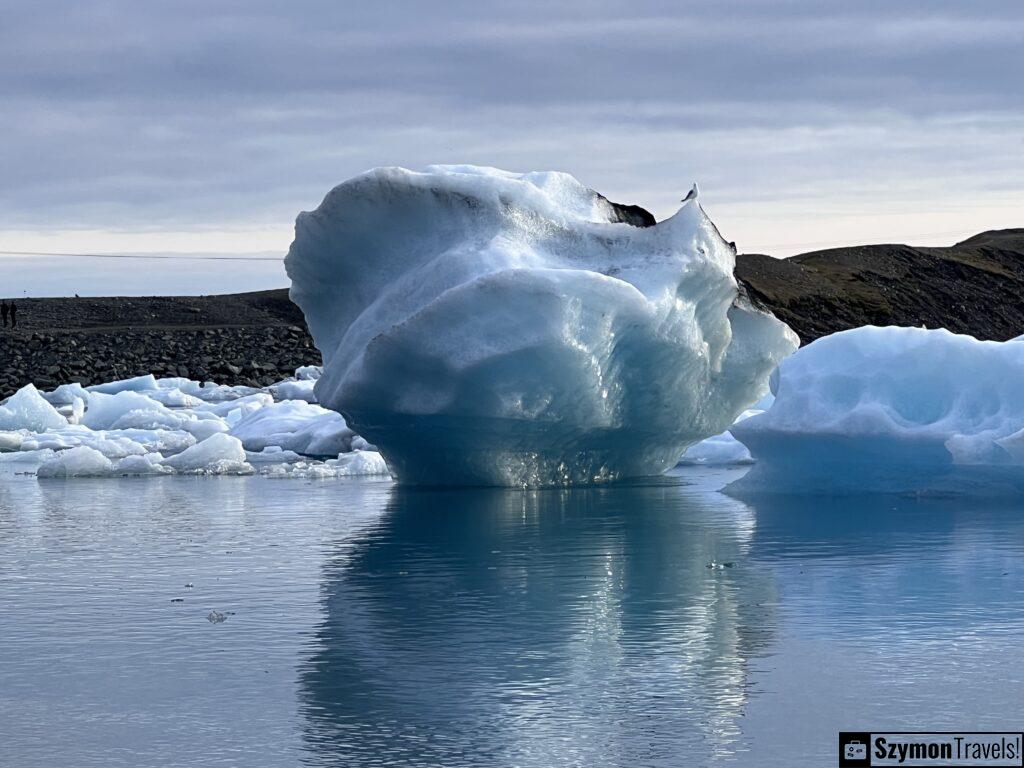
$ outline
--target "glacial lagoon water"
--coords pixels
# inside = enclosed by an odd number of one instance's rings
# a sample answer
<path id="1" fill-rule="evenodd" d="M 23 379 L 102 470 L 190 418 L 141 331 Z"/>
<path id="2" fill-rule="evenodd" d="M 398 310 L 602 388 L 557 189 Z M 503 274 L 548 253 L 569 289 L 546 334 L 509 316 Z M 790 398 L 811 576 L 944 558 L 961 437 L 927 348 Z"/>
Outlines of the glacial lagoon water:
<path id="1" fill-rule="evenodd" d="M 405 490 L 383 480 L 298 481 L 248 477 L 41 481 L 8 463 L 0 473 L 0 766 L 629 766 L 834 765 L 838 729 L 1018 730 L 1024 726 L 1024 512 L 1019 505 L 879 497 L 738 501 L 717 491 L 740 471 L 677 467 L 667 478 L 613 487 L 561 491 Z"/>

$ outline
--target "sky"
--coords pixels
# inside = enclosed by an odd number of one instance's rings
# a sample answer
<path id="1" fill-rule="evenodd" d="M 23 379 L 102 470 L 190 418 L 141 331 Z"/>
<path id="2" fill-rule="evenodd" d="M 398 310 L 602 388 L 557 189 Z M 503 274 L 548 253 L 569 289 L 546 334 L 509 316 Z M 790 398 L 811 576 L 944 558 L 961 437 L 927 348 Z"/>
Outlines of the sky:
<path id="1" fill-rule="evenodd" d="M 695 180 L 706 211 L 741 251 L 782 255 L 870 241 L 946 245 L 985 229 L 1024 226 L 1024 2 L 865 1 L 585 2 L 392 2 L 224 0 L 91 0 L 0 3 L 0 252 L 258 255 L 259 261 L 127 260 L 0 254 L 0 294 L 217 292 L 287 284 L 279 262 L 291 240 L 296 212 L 314 208 L 332 186 L 372 166 L 476 163 L 519 171 L 561 169 L 616 201 L 643 205 L 660 217 L 670 215 Z"/>

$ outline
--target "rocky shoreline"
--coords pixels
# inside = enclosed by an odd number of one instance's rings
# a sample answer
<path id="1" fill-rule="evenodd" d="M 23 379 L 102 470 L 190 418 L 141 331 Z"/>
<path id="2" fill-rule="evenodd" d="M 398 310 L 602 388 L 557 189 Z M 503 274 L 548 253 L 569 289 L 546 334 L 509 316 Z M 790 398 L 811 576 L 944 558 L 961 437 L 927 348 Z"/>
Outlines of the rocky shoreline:
<path id="1" fill-rule="evenodd" d="M 19 328 L 0 328 L 0 399 L 8 396 L 29 382 L 44 390 L 72 381 L 87 385 L 150 373 L 160 376 L 181 376 L 218 383 L 265 386 L 288 376 L 299 366 L 320 364 L 320 356 L 307 330 L 301 311 L 288 300 L 286 289 L 216 296 L 18 299 Z M 983 233 L 948 248 L 915 248 L 903 245 L 874 245 L 815 252 L 782 260 L 755 254 L 739 255 L 736 275 L 754 302 L 776 314 L 797 332 L 805 344 L 822 335 L 867 324 L 942 327 L 982 339 L 1005 340 L 1024 333 L 1024 228 Z"/>
<path id="2" fill-rule="evenodd" d="M 321 363 L 300 311 L 288 301 L 284 290 L 257 293 L 202 297 L 63 298 L 19 300 L 19 328 L 0 328 L 0 398 L 8 396 L 29 382 L 44 390 L 72 381 L 88 385 L 150 373 L 160 376 L 179 376 L 231 385 L 265 386 L 289 376 L 299 366 Z"/>

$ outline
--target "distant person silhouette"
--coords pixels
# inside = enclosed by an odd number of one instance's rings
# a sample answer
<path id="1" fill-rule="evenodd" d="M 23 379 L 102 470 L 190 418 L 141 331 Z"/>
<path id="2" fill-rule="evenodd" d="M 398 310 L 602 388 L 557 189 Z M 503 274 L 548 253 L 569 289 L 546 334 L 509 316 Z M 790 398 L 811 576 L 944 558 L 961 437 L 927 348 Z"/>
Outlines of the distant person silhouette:
<path id="1" fill-rule="evenodd" d="M 8 324 L 9 310 L 8 304 L 5 302 L 0 302 L 0 315 L 2 315 L 2 323 L 3 327 L 7 327 Z"/>
<path id="2" fill-rule="evenodd" d="M 11 329 L 16 328 L 17 324 L 17 305 L 12 301 L 9 306 L 9 311 L 11 323 Z"/>

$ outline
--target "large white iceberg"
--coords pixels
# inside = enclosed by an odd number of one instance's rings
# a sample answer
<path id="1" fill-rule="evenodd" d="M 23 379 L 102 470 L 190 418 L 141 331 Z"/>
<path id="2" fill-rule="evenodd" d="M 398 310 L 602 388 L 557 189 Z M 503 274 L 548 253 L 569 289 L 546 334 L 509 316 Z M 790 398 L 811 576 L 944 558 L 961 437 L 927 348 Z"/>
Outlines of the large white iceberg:
<path id="1" fill-rule="evenodd" d="M 821 338 L 782 362 L 771 383 L 776 399 L 768 411 L 735 424 L 730 431 L 748 447 L 758 465 L 731 488 L 735 491 L 820 493 L 880 491 L 921 493 L 936 492 L 999 493 L 1024 491 L 1024 341 L 992 342 L 936 329 L 862 327 Z"/>
<path id="2" fill-rule="evenodd" d="M 798 344 L 795 335 L 778 320 L 742 301 L 733 274 L 735 254 L 696 202 L 696 190 L 676 215 L 654 226 L 633 226 L 626 211 L 562 172 L 518 174 L 467 166 L 434 166 L 421 173 L 398 168 L 375 169 L 331 190 L 317 210 L 300 214 L 286 266 L 292 281 L 291 298 L 302 307 L 325 366 L 315 390 L 320 403 L 343 413 L 354 430 L 378 446 L 399 480 L 410 483 L 533 485 L 583 483 L 658 473 L 674 465 L 687 446 L 723 430 L 766 391 L 767 373 Z"/>

